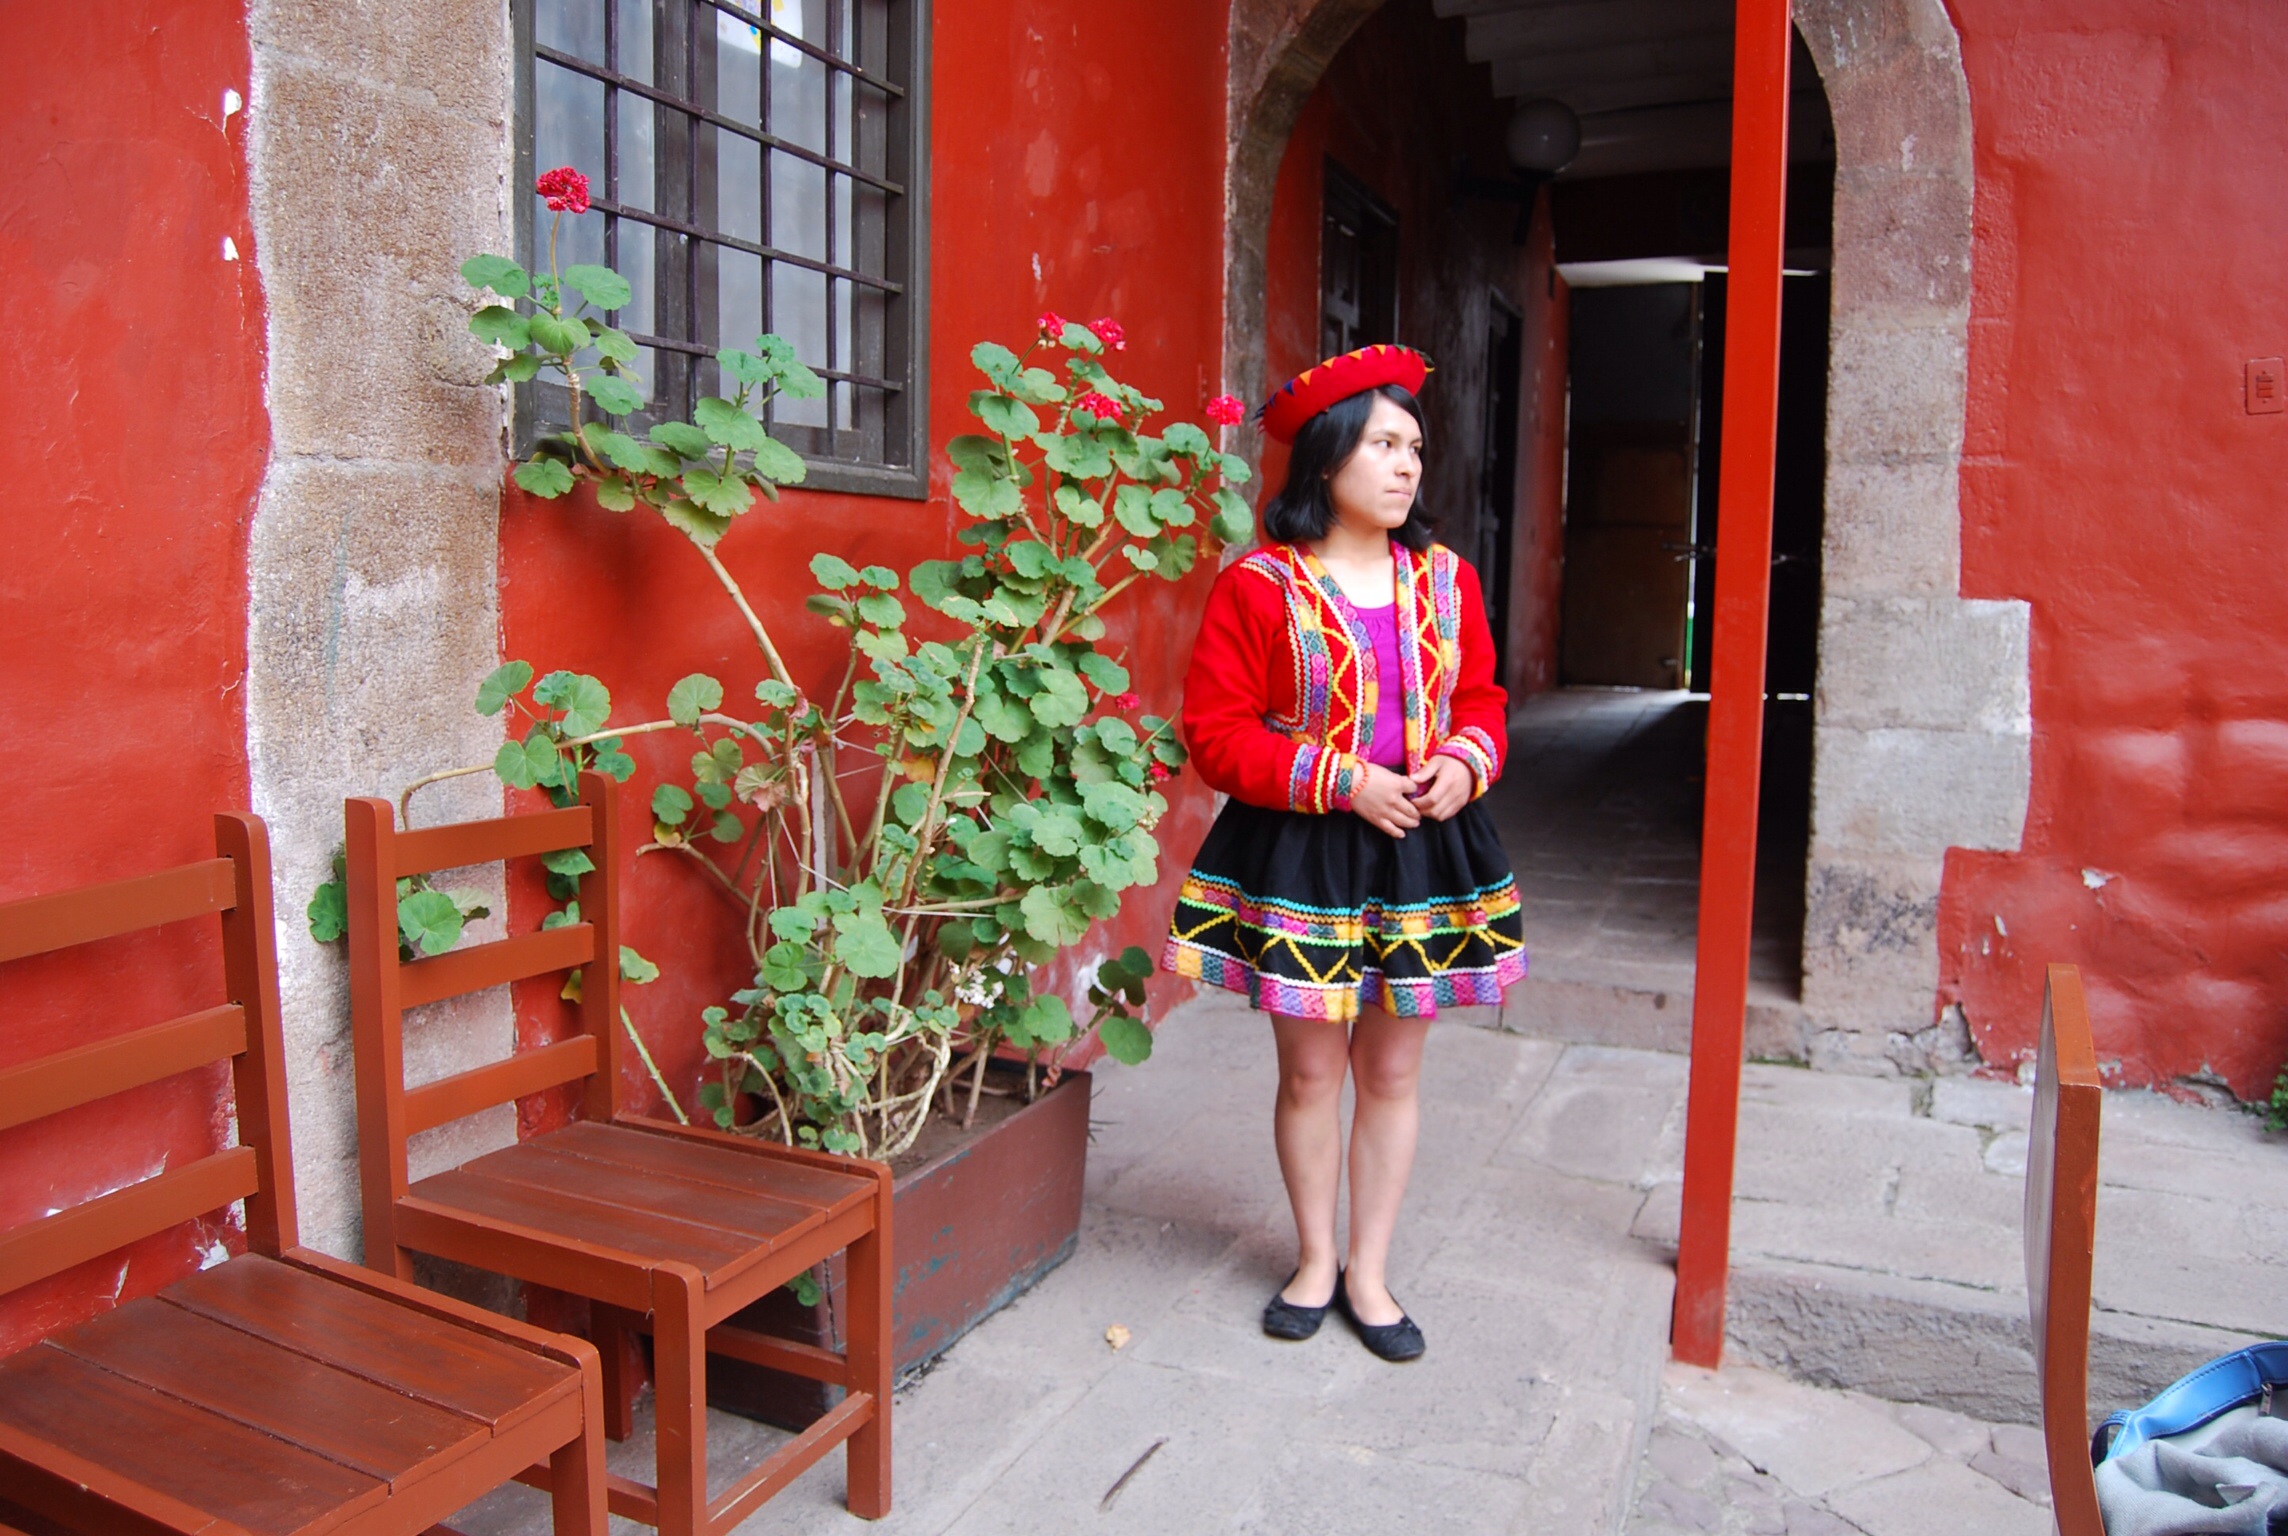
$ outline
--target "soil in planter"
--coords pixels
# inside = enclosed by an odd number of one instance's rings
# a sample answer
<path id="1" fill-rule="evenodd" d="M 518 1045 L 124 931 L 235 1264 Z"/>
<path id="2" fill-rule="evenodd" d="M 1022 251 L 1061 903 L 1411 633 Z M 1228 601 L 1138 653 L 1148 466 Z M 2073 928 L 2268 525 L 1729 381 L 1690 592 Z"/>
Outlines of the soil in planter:
<path id="1" fill-rule="evenodd" d="M 894 1176 L 902 1179 L 914 1171 L 989 1134 L 996 1127 L 1028 1106 L 1023 1096 L 1024 1077 L 1021 1067 L 988 1072 L 988 1087 L 1004 1091 L 981 1093 L 972 1125 L 963 1127 L 959 1111 L 966 1106 L 966 1081 L 955 1094 L 955 1113 L 937 1113 L 925 1124 L 912 1147 L 889 1162 Z"/>

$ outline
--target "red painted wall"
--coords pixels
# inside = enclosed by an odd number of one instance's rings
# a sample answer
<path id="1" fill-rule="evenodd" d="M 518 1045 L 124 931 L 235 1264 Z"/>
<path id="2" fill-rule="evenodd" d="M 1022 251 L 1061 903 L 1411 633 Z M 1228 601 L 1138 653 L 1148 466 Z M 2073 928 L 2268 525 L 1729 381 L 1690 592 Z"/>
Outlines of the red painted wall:
<path id="1" fill-rule="evenodd" d="M 1202 420 L 1202 405 L 1220 389 L 1225 14 L 1223 6 L 973 0 L 934 15 L 930 329 L 931 440 L 974 430 L 965 400 L 979 382 L 967 354 L 981 338 L 1022 346 L 1044 307 L 1081 319 L 1111 314 L 1128 328 L 1114 371 L 1169 404 L 1169 419 Z M 501 564 L 504 654 L 597 674 L 612 690 L 622 720 L 662 712 L 667 687 L 692 670 L 719 675 L 735 700 L 763 673 L 743 626 L 688 542 L 656 521 L 599 512 L 590 503 L 535 504 L 512 489 L 503 510 Z M 905 572 L 916 561 L 957 553 L 949 464 L 936 458 L 927 502 L 795 492 L 748 515 L 720 547 L 805 688 L 829 697 L 849 653 L 836 632 L 805 613 L 809 555 L 820 549 Z M 648 855 L 629 876 L 629 942 L 667 969 L 661 981 L 628 992 L 630 1010 L 677 1093 L 687 1094 L 702 1065 L 698 1013 L 750 979 L 735 913 L 690 872 Z M 1207 560 L 1184 583 L 1140 582 L 1108 617 L 1147 710 L 1175 714 L 1191 630 L 1215 567 Z M 1068 955 L 1101 957 L 1134 942 L 1157 952 L 1182 874 L 1210 819 L 1209 797 L 1186 775 L 1156 833 L 1163 849 L 1161 886 L 1129 893 L 1124 911 Z M 691 750 L 663 733 L 634 744 L 640 767 L 622 819 L 631 839 L 649 839 L 648 787 Z M 1184 985 L 1164 976 L 1153 984 L 1156 1005 L 1173 1001 Z M 1069 959 L 1048 980 L 1077 1002 Z M 629 1083 L 640 1100 L 654 1097 L 634 1066 Z"/>
<path id="2" fill-rule="evenodd" d="M 1512 563 L 1509 684 L 1516 698 L 1554 686 L 1560 564 L 1565 370 L 1563 297 L 1557 283 L 1546 198 L 1525 247 L 1514 244 L 1515 205 L 1475 202 L 1454 210 L 1450 202 L 1455 167 L 1466 160 L 1478 175 L 1495 176 L 1505 165 L 1506 108 L 1492 98 L 1487 67 L 1466 61 L 1461 21 L 1438 19 L 1427 0 L 1395 0 L 1367 20 L 1334 60 L 1297 118 L 1275 184 L 1266 259 L 1267 370 L 1275 383 L 1320 360 L 1320 246 L 1325 162 L 1331 157 L 1397 210 L 1399 233 L 1399 339 L 1429 353 L 1437 367 L 1423 394 L 1429 449 L 1423 497 L 1447 542 L 1473 561 L 1491 292 L 1496 290 L 1523 313 L 1525 380 L 1521 390 L 1519 464 Z M 1266 484 L 1276 485 L 1284 471 L 1285 450 L 1271 444 L 1264 463 Z"/>
<path id="3" fill-rule="evenodd" d="M 2221 1079 L 2244 1099 L 2266 1093 L 2288 1050 L 2288 522 L 2288 416 L 2244 412 L 2243 362 L 2288 353 L 2288 161 L 2277 150 L 2288 133 L 2288 31 L 2275 7 L 2232 0 L 1950 0 L 1962 37 L 1976 137 L 1977 222 L 1963 522 L 1963 593 L 2032 603 L 2033 782 L 2022 853 L 1953 855 L 1941 900 L 1942 1000 L 1959 1000 L 1989 1062 L 2020 1060 L 2033 1048 L 2044 962 L 2078 961 L 2087 981 L 2100 1056 L 2120 1082 L 2166 1084 L 2196 1074 Z"/>
<path id="4" fill-rule="evenodd" d="M 0 738 L 10 743 L 10 791 L 0 803 L 0 902 L 213 856 L 211 813 L 248 801 L 242 725 L 246 526 L 266 455 L 262 321 L 244 188 L 243 112 L 223 122 L 224 90 L 247 94 L 250 57 L 238 0 L 187 0 L 160 11 L 119 0 L 0 11 L 0 350 L 0 395 L 10 403 L 14 470 L 0 530 Z M 210 920 L 0 967 L 0 1068 L 222 1001 L 217 926 Z M 0 1231 L 215 1149 L 227 1132 L 228 1078 L 218 1070 L 170 1080 L 0 1134 Z M 48 1330 L 180 1277 L 224 1234 L 209 1226 L 173 1232 L 0 1299 L 0 1355 Z"/>

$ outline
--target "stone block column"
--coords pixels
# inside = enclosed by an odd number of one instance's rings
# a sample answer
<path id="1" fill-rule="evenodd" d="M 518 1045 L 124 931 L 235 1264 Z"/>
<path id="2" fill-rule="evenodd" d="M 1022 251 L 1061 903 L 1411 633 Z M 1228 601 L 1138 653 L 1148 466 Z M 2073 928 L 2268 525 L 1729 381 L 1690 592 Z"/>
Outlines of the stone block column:
<path id="1" fill-rule="evenodd" d="M 1960 598 L 1958 482 L 1964 433 L 1973 187 L 1970 106 L 1956 36 L 1939 0 L 1799 0 L 1798 23 L 1828 92 L 1837 138 L 1823 591 L 1803 994 L 1814 1064 L 1861 1070 L 1940 1071 L 1968 1057 L 1960 1021 L 1936 1019 L 1936 910 L 1947 848 L 2015 849 L 2024 824 L 2030 771 L 2027 605 Z"/>
<path id="2" fill-rule="evenodd" d="M 309 939 L 302 909 L 342 840 L 344 796 L 394 793 L 426 772 L 492 757 L 501 727 L 471 709 L 476 682 L 498 663 L 496 527 L 504 462 L 502 392 L 482 382 L 491 358 L 465 331 L 470 304 L 456 268 L 470 253 L 511 250 L 512 53 L 503 0 L 254 0 L 248 15 L 253 67 L 249 149 L 257 264 L 265 290 L 271 456 L 250 531 L 247 726 L 254 809 L 270 821 L 276 859 L 282 999 L 303 1240 L 341 1256 L 359 1251 L 356 1152 L 345 955 Z M 409 1074 L 427 1078 L 502 1055 L 513 1043 L 507 998 L 477 997 L 409 1025 Z M 420 824 L 499 813 L 500 793 L 488 775 L 425 792 L 415 811 Z M 483 1142 L 514 1133 L 498 1116 L 473 1132 Z"/>

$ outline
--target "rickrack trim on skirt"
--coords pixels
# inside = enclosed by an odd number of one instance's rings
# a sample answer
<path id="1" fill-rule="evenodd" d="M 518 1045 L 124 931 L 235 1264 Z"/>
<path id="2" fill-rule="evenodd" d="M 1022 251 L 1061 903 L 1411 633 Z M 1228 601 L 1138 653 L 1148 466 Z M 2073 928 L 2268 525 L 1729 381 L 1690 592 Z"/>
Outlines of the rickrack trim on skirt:
<path id="1" fill-rule="evenodd" d="M 1365 902 L 1355 907 L 1318 906 L 1246 893 L 1236 882 L 1195 869 L 1184 882 L 1162 960 L 1166 970 L 1246 995 L 1257 1009 L 1291 1017 L 1350 1022 L 1368 1002 L 1398 1017 L 1433 1017 L 1441 1006 L 1498 1005 L 1504 988 L 1527 974 L 1520 903 L 1510 876 L 1462 895 L 1414 903 Z"/>

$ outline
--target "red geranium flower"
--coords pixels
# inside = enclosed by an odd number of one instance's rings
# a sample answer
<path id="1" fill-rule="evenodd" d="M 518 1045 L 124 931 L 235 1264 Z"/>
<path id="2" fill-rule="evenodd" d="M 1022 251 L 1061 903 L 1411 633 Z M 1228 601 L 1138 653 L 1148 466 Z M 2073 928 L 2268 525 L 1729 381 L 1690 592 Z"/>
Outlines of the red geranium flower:
<path id="1" fill-rule="evenodd" d="M 1205 407 L 1207 418 L 1214 423 L 1227 426 L 1239 424 L 1245 417 L 1245 405 L 1235 396 L 1225 394 L 1210 400 Z"/>
<path id="2" fill-rule="evenodd" d="M 1150 766 L 1149 772 L 1151 779 L 1155 782 L 1163 782 L 1172 777 L 1175 772 L 1165 764 L 1155 760 Z"/>
<path id="3" fill-rule="evenodd" d="M 571 166 L 561 166 L 541 174 L 535 181 L 535 191 L 544 198 L 547 207 L 556 212 L 584 213 L 590 208 L 590 186 L 588 178 Z"/>
<path id="4" fill-rule="evenodd" d="M 1116 321 L 1109 317 L 1102 317 L 1088 323 L 1088 327 L 1108 349 L 1125 350 L 1125 329 Z"/>
<path id="5" fill-rule="evenodd" d="M 1121 409 L 1118 403 L 1100 392 L 1090 391 L 1080 396 L 1074 404 L 1075 411 L 1087 412 L 1104 422 L 1119 422 Z"/>
<path id="6" fill-rule="evenodd" d="M 1038 317 L 1037 326 L 1039 332 L 1053 340 L 1061 336 L 1067 322 L 1057 311 L 1045 311 Z"/>
<path id="7" fill-rule="evenodd" d="M 1120 693 L 1114 700 L 1115 707 L 1124 711 L 1133 710 L 1139 707 L 1141 702 L 1139 695 L 1132 691 Z"/>

